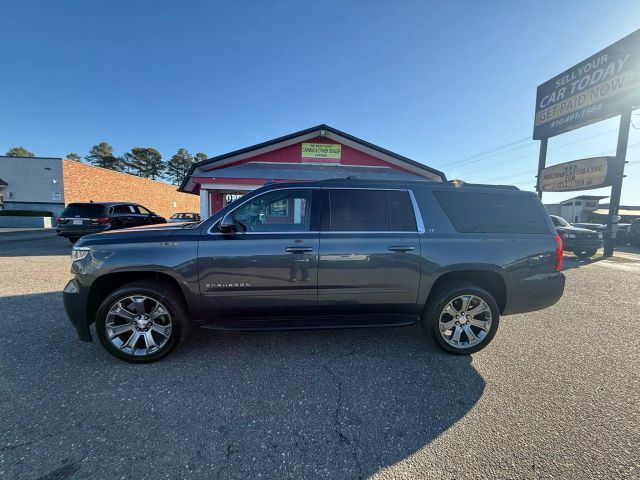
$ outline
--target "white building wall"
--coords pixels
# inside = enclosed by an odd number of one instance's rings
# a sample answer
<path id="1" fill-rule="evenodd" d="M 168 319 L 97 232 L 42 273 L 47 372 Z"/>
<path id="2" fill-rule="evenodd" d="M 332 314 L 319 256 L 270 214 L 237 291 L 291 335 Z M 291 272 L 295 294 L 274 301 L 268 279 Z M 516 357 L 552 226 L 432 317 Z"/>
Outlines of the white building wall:
<path id="1" fill-rule="evenodd" d="M 23 157 L 10 157 L 0 156 L 0 177 L 8 184 L 3 193 L 5 209 L 44 210 L 48 210 L 57 215 L 64 207 L 64 190 L 61 158 Z"/>

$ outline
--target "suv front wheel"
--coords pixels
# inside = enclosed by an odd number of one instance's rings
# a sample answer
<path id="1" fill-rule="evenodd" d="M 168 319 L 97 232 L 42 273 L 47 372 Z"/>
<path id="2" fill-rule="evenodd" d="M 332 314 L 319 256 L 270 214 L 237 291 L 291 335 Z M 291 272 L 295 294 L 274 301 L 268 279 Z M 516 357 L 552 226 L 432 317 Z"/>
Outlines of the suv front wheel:
<path id="1" fill-rule="evenodd" d="M 431 336 L 443 350 L 456 354 L 469 354 L 479 351 L 488 345 L 496 333 L 499 323 L 499 309 L 496 301 L 488 291 L 474 284 L 461 282 L 447 284 L 439 288 L 427 305 L 421 324 L 424 331 Z"/>
<path id="2" fill-rule="evenodd" d="M 96 332 L 99 340 L 106 350 L 114 356 L 122 360 L 139 363 L 156 361 L 168 354 L 186 334 L 189 322 L 183 299 L 171 286 L 147 281 L 141 281 L 128 284 L 111 293 L 102 303 L 98 310 L 96 318 Z"/>

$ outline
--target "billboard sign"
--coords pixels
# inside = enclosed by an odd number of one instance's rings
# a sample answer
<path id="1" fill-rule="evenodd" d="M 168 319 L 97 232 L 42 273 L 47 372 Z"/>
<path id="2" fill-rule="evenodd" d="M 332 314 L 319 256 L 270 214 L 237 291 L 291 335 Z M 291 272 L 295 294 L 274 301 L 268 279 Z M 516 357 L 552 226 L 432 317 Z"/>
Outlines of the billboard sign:
<path id="1" fill-rule="evenodd" d="M 548 138 L 620 114 L 625 107 L 640 105 L 640 29 L 539 86 L 537 90 L 533 139 Z"/>
<path id="2" fill-rule="evenodd" d="M 333 163 L 340 163 L 341 157 L 341 144 L 310 143 L 305 143 L 302 143 L 301 157 L 303 162 L 312 162 Z"/>
<path id="3" fill-rule="evenodd" d="M 560 192 L 592 189 L 611 185 L 617 171 L 620 162 L 614 157 L 594 157 L 564 163 L 545 168 L 540 173 L 538 180 L 538 191 L 547 192 Z"/>

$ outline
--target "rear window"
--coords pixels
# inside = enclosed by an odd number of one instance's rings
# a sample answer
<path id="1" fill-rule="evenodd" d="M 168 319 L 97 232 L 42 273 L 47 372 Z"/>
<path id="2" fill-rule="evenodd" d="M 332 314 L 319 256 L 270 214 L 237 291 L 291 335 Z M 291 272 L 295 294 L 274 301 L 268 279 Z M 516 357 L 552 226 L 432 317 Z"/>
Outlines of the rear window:
<path id="1" fill-rule="evenodd" d="M 549 227 L 543 210 L 535 199 L 528 195 L 495 193 L 481 193 L 454 191 L 433 191 L 434 195 L 457 231 L 464 233 L 549 233 Z"/>
<path id="2" fill-rule="evenodd" d="M 105 206 L 100 204 L 94 204 L 90 203 L 84 204 L 76 204 L 72 203 L 65 208 L 61 214 L 61 217 L 75 217 L 77 216 L 87 218 L 93 218 L 98 217 L 104 214 L 105 210 Z"/>

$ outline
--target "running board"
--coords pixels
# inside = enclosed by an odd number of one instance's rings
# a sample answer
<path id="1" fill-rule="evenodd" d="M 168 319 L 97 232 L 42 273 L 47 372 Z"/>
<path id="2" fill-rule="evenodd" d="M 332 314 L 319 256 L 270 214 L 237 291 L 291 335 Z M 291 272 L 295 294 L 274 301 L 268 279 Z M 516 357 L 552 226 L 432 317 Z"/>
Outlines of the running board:
<path id="1" fill-rule="evenodd" d="M 291 330 L 358 328 L 377 327 L 395 327 L 413 325 L 417 320 L 419 316 L 409 315 L 358 315 L 356 316 L 332 316 L 310 317 L 295 317 L 279 319 L 259 318 L 235 318 L 223 319 L 214 323 L 206 323 L 200 327 L 206 329 L 226 331 Z"/>

